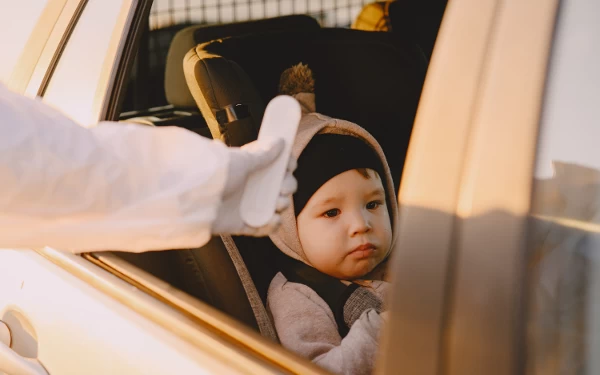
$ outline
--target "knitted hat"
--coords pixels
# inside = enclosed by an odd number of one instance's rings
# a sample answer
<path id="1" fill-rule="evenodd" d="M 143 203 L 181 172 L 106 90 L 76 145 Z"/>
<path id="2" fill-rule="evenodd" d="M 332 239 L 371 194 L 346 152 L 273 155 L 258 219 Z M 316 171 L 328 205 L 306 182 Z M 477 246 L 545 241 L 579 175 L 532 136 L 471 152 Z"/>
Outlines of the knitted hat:
<path id="1" fill-rule="evenodd" d="M 300 213 L 314 193 L 324 184 L 332 178 L 346 171 L 361 168 L 369 168 L 374 170 L 383 177 L 383 169 L 381 161 L 375 151 L 362 140 L 351 135 L 333 134 L 318 134 L 311 140 L 298 159 L 298 166 L 295 172 L 295 176 L 298 182 L 298 188 L 293 197 L 295 216 Z"/>
<path id="2" fill-rule="evenodd" d="M 395 191 L 391 174 L 382 149 L 374 137 L 363 128 L 353 123 L 339 119 L 331 118 L 316 112 L 314 89 L 315 85 L 311 70 L 305 65 L 301 63 L 283 72 L 279 86 L 280 94 L 291 95 L 300 103 L 303 114 L 292 149 L 292 154 L 299 162 L 295 173 L 298 183 L 298 189 L 289 208 L 282 212 L 282 223 L 276 232 L 270 235 L 271 240 L 282 252 L 290 257 L 311 265 L 303 251 L 298 235 L 296 217 L 316 190 L 334 176 L 348 170 L 359 168 L 369 168 L 379 172 L 386 194 L 386 199 L 392 225 L 392 243 L 394 243 L 397 235 L 396 226 L 398 222 L 398 214 Z"/>

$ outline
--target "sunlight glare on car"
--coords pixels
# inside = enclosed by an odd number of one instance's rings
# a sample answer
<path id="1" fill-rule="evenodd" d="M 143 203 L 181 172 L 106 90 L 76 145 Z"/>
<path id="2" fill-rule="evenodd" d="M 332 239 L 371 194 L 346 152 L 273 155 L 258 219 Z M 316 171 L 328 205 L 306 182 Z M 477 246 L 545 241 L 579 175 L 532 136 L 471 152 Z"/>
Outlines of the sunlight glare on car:
<path id="1" fill-rule="evenodd" d="M 0 46 L 2 46 L 2 57 L 0 60 L 0 82 L 5 83 L 7 82 L 34 28 L 48 0 L 30 0 L 24 1 L 4 0 L 0 0 L 0 27 Z"/>

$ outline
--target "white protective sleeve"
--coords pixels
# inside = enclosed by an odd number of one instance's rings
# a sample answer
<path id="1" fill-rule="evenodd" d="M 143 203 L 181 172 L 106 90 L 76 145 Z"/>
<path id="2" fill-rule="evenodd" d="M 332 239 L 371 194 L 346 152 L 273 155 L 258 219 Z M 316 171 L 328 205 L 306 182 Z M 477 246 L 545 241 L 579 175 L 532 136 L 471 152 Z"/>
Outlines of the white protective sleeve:
<path id="1" fill-rule="evenodd" d="M 178 127 L 152 127 L 143 125 L 105 122 L 87 130 L 38 99 L 32 99 L 13 93 L 0 83 L 0 248 L 37 248 L 48 246 L 73 252 L 116 250 L 135 252 L 196 247 L 209 241 L 211 225 L 216 216 L 227 174 L 229 154 L 225 145 Z"/>

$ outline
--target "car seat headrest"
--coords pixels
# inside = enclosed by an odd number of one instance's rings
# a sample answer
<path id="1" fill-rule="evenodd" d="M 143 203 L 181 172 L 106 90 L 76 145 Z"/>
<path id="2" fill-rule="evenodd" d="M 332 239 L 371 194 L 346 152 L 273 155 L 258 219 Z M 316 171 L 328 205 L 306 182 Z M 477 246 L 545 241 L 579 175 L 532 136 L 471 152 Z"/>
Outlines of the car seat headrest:
<path id="1" fill-rule="evenodd" d="M 204 54 L 200 56 L 196 53 L 196 49 L 191 49 L 184 59 L 184 68 L 185 76 L 189 89 L 209 128 L 213 139 L 218 139 L 230 146 L 240 146 L 257 139 L 259 123 L 264 109 L 264 105 L 253 84 L 244 71 L 235 62 Z"/>
<path id="2" fill-rule="evenodd" d="M 166 61 L 165 74 L 165 94 L 168 103 L 178 107 L 187 108 L 196 107 L 195 101 L 187 87 L 183 70 L 183 58 L 189 50 L 199 44 L 220 38 L 264 31 L 289 30 L 287 29 L 308 30 L 321 28 L 317 20 L 307 15 L 291 15 L 266 19 L 219 25 L 198 25 L 188 27 L 178 32 L 174 37 L 169 49 Z"/>

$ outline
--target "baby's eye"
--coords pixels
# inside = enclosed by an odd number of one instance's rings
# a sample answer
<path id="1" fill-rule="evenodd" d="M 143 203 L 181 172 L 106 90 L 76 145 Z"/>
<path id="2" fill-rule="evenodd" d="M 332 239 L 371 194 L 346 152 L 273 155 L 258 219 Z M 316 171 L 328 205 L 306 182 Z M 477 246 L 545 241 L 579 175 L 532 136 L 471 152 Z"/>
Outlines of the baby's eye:
<path id="1" fill-rule="evenodd" d="M 372 201 L 367 204 L 367 209 L 372 210 L 376 209 L 377 208 L 383 204 L 381 201 Z"/>
<path id="2" fill-rule="evenodd" d="M 328 218 L 331 218 L 336 216 L 339 215 L 340 211 L 339 209 L 332 209 L 327 211 L 322 215 Z"/>

